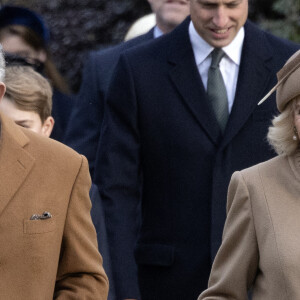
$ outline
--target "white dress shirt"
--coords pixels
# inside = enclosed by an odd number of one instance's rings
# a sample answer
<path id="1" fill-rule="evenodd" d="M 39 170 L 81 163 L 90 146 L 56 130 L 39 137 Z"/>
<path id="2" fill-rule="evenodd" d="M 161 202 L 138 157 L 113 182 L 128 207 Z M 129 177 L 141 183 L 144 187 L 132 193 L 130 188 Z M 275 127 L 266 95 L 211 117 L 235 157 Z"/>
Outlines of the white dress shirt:
<path id="1" fill-rule="evenodd" d="M 226 88 L 227 92 L 228 104 L 228 109 L 230 114 L 233 105 L 236 89 L 241 58 L 242 48 L 245 34 L 244 27 L 242 27 L 232 42 L 227 46 L 221 49 L 225 52 L 225 55 L 221 61 L 219 66 L 221 71 Z M 193 50 L 196 63 L 205 89 L 207 90 L 208 71 L 211 63 L 211 52 L 215 49 L 205 41 L 197 32 L 191 20 L 189 27 L 189 35 Z"/>
<path id="2" fill-rule="evenodd" d="M 154 33 L 153 31 L 154 38 L 157 38 L 163 35 L 163 32 L 159 29 L 157 25 L 154 27 Z"/>

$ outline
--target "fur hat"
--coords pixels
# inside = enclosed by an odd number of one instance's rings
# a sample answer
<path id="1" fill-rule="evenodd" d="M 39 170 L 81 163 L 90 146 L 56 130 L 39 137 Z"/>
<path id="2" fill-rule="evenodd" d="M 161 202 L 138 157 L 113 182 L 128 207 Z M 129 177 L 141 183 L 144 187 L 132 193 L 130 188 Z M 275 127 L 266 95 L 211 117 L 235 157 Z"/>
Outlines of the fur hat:
<path id="1" fill-rule="evenodd" d="M 286 63 L 282 68 L 277 74 L 278 82 L 262 100 L 257 104 L 259 105 L 265 101 L 275 90 L 277 90 L 276 99 L 277 107 L 280 112 L 284 110 L 288 102 L 300 94 L 300 50 L 299 50 L 291 56 Z"/>

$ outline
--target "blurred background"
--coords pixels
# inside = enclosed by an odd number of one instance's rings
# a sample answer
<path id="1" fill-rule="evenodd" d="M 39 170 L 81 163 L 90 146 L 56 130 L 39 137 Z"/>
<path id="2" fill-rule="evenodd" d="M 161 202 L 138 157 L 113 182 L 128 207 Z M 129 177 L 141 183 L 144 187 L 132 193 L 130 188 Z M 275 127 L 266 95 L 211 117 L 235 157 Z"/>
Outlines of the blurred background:
<path id="1" fill-rule="evenodd" d="M 50 29 L 51 35 L 50 51 L 58 68 L 68 81 L 71 88 L 75 94 L 78 90 L 81 79 L 81 69 L 85 55 L 88 51 L 103 48 L 117 44 L 123 40 L 127 31 L 132 23 L 139 18 L 151 12 L 149 4 L 146 0 L 31 0 L 1 0 L 0 4 L 21 5 L 34 10 L 42 15 Z M 279 36 L 300 42 L 300 0 L 249 0 L 249 18 L 263 28 Z"/>

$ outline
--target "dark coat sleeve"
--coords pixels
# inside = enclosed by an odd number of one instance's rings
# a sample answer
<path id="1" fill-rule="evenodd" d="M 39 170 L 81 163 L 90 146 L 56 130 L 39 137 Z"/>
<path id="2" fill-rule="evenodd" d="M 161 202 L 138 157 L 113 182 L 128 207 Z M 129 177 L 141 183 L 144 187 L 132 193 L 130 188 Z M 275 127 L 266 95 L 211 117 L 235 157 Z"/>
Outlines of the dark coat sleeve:
<path id="1" fill-rule="evenodd" d="M 68 119 L 70 116 L 74 102 L 74 100 L 71 96 L 64 94 L 59 91 L 55 89 L 53 90 L 52 111 L 52 115 L 55 121 L 54 127 L 50 137 L 58 141 L 62 142 L 67 127 Z"/>
<path id="2" fill-rule="evenodd" d="M 153 30 L 150 30 L 149 32 L 125 43 L 99 51 L 90 52 L 84 65 L 83 76 L 81 86 L 74 105 L 68 124 L 64 139 L 64 143 L 74 149 L 78 152 L 86 156 L 89 162 L 90 173 L 93 179 L 95 161 L 97 148 L 99 140 L 104 111 L 104 104 L 109 84 L 115 67 L 122 51 L 140 44 L 152 38 L 153 36 Z"/>
<path id="3" fill-rule="evenodd" d="M 95 155 L 99 137 L 103 114 L 104 97 L 103 92 L 98 85 L 98 73 L 97 66 L 102 64 L 99 62 L 95 53 L 91 53 L 88 57 L 84 66 L 82 84 L 79 93 L 76 95 L 75 102 L 64 137 L 64 143 L 66 144 L 78 152 L 86 156 L 89 162 L 90 173 L 93 174 Z"/>
<path id="4" fill-rule="evenodd" d="M 137 235 L 137 210 L 140 198 L 140 146 L 137 113 L 137 106 L 134 91 L 133 83 L 125 59 L 121 56 L 111 83 L 111 89 L 109 89 L 101 135 L 101 140 L 98 149 L 98 155 L 96 163 L 95 182 L 99 188 L 105 211 L 105 215 L 114 280 L 117 293 L 117 299 L 131 298 L 138 299 L 139 293 L 137 282 L 136 265 L 133 254 Z M 126 105 L 122 102 L 126 98 Z"/>

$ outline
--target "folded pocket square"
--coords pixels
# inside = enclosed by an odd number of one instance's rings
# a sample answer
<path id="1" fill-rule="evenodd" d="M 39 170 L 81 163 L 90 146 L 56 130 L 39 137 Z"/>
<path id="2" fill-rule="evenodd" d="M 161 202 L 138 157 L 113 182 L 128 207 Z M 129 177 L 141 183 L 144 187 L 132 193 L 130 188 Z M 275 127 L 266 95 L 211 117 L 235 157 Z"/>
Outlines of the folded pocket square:
<path id="1" fill-rule="evenodd" d="M 44 211 L 41 215 L 37 214 L 33 214 L 30 218 L 30 220 L 42 220 L 51 218 L 52 216 L 50 212 L 45 211 L 45 213 Z"/>

